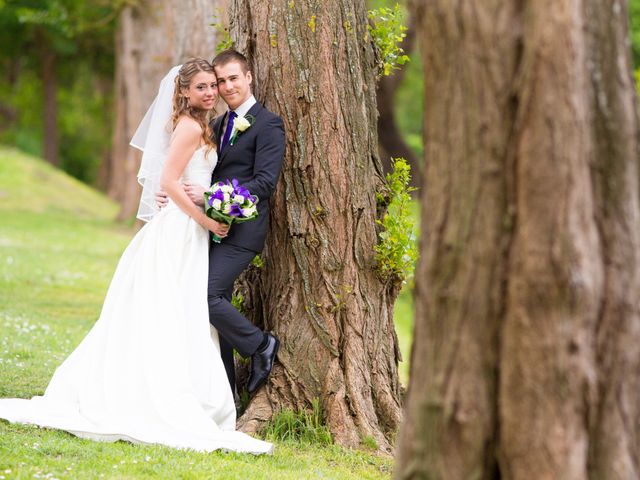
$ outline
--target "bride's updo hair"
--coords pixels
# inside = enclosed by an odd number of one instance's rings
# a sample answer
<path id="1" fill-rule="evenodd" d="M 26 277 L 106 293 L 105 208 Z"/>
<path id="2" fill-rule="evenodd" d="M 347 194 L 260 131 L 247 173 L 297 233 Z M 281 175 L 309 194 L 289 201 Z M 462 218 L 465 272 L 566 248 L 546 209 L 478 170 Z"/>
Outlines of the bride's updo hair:
<path id="1" fill-rule="evenodd" d="M 200 58 L 192 58 L 184 63 L 180 69 L 175 79 L 175 86 L 173 99 L 172 130 L 176 127 L 178 120 L 181 115 L 186 115 L 192 118 L 198 122 L 202 128 L 202 137 L 204 144 L 208 145 L 208 150 L 215 148 L 215 144 L 211 138 L 211 131 L 209 125 L 210 115 L 210 111 L 193 107 L 189 104 L 188 99 L 184 96 L 183 91 L 188 89 L 194 76 L 200 72 L 207 72 L 215 75 L 215 71 L 209 62 Z"/>

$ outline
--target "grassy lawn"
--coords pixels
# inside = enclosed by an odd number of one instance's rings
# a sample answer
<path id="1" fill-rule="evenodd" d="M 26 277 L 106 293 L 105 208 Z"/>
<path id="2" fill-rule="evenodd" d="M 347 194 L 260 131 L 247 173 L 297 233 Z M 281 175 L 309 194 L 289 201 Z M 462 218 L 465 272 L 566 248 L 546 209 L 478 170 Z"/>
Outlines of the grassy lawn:
<path id="1" fill-rule="evenodd" d="M 413 318 L 414 308 L 411 288 L 407 283 L 400 294 L 394 308 L 394 319 L 399 343 L 402 356 L 402 360 L 399 364 L 399 374 L 401 383 L 406 386 L 409 378 L 409 362 L 411 350 L 411 344 L 413 332 Z"/>
<path id="2" fill-rule="evenodd" d="M 0 146 L 0 357 L 0 397 L 29 397 L 42 394 L 57 365 L 72 351 L 98 317 L 103 298 L 120 254 L 132 236 L 134 230 L 112 222 L 118 207 L 102 195 L 60 173 L 42 161 Z M 367 452 L 292 442 L 276 442 L 275 454 L 269 457 L 215 452 L 210 454 L 173 450 L 165 447 L 133 445 L 125 442 L 100 443 L 79 439 L 67 433 L 0 421 L 0 480 L 12 478 L 79 478 L 276 479 L 373 479 L 390 478 L 393 461 Z M 397 306 L 399 335 L 404 357 L 408 360 L 408 344 L 410 336 L 411 298 L 405 291 Z M 401 377 L 406 380 L 406 367 Z"/>

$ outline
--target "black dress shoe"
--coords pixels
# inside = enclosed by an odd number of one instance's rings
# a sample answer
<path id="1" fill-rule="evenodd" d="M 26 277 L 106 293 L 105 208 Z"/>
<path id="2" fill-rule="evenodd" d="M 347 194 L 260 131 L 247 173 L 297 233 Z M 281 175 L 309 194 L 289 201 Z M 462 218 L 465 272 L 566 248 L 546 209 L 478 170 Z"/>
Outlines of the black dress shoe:
<path id="1" fill-rule="evenodd" d="M 276 337 L 269 333 L 266 333 L 267 337 L 267 344 L 262 350 L 258 351 L 251 356 L 251 371 L 247 386 L 248 392 L 251 394 L 257 390 L 267 379 L 272 369 L 273 365 L 279 346 L 279 341 Z"/>

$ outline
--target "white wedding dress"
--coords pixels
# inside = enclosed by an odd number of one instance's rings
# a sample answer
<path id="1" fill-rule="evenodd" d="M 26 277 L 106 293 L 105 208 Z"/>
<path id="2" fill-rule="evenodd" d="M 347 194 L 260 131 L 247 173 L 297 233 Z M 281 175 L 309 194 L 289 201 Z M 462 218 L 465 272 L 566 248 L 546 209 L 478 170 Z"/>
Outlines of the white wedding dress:
<path id="1" fill-rule="evenodd" d="M 27 423 L 68 431 L 80 437 L 106 441 L 124 440 L 204 451 L 220 449 L 258 454 L 272 452 L 272 445 L 235 431 L 236 412 L 233 397 L 220 355 L 217 332 L 209 327 L 207 299 L 208 259 L 208 232 L 171 202 L 137 233 L 121 257 L 107 294 L 100 317 L 85 338 L 56 371 L 43 396 L 30 399 L 0 399 L 0 417 L 12 422 Z M 204 147 L 196 151 L 185 169 L 183 181 L 208 187 L 216 159 L 215 150 L 206 156 Z"/>

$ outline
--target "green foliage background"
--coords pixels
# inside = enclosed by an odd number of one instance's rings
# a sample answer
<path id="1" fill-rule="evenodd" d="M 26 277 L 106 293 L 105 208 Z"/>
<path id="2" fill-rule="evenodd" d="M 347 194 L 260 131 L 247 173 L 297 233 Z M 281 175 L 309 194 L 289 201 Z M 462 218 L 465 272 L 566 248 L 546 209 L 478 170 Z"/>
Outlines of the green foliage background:
<path id="1" fill-rule="evenodd" d="M 42 156 L 44 90 L 41 58 L 47 53 L 55 55 L 55 72 L 57 79 L 57 93 L 60 167 L 75 177 L 90 184 L 95 182 L 100 163 L 110 149 L 112 121 L 115 19 L 120 5 L 120 0 L 5 0 L 0 2 L 0 121 L 0 143 L 12 145 L 24 151 L 38 156 Z"/>

